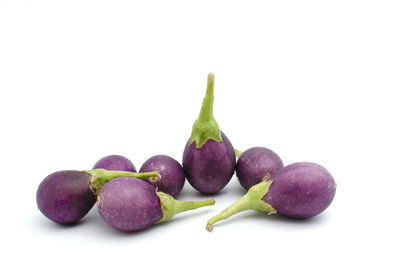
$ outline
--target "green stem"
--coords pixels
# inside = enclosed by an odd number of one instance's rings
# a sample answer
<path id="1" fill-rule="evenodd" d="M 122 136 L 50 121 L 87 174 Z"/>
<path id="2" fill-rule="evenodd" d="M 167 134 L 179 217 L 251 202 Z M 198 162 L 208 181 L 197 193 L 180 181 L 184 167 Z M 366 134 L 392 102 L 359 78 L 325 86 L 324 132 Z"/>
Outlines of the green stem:
<path id="1" fill-rule="evenodd" d="M 224 210 L 224 211 L 210 219 L 207 223 L 206 229 L 209 231 L 213 231 L 213 225 L 217 222 L 226 219 L 235 214 L 247 210 L 254 210 L 264 212 L 268 212 L 269 214 L 273 214 L 277 213 L 276 209 L 275 209 L 268 203 L 263 200 L 264 196 L 268 193 L 270 187 L 274 180 L 268 180 L 264 179 L 261 183 L 257 184 L 250 188 L 248 192 L 241 198 Z"/>
<path id="2" fill-rule="evenodd" d="M 213 140 L 217 142 L 222 142 L 219 126 L 213 116 L 214 87 L 214 76 L 211 72 L 208 76 L 206 96 L 204 97 L 200 113 L 198 119 L 194 123 L 192 129 L 192 133 L 191 138 L 189 143 L 190 145 L 194 142 L 196 142 L 196 148 L 199 149 L 209 140 Z"/>
<path id="3" fill-rule="evenodd" d="M 239 158 L 240 156 L 243 152 L 239 150 L 235 149 L 234 149 L 236 157 Z"/>
<path id="4" fill-rule="evenodd" d="M 182 212 L 206 206 L 213 205 L 215 204 L 215 200 L 212 199 L 203 201 L 180 201 L 165 193 L 161 192 L 157 192 L 157 196 L 160 198 L 160 202 L 163 214 L 163 216 L 157 223 L 165 222 L 165 221 L 169 220 L 175 215 Z"/>
<path id="5" fill-rule="evenodd" d="M 214 83 L 215 77 L 211 72 L 208 76 L 207 83 L 207 88 L 205 97 L 204 97 L 201 109 L 199 116 L 199 120 L 204 121 L 202 122 L 207 122 L 213 119 L 213 111 L 214 91 Z"/>
<path id="6" fill-rule="evenodd" d="M 109 181 L 115 178 L 122 177 L 132 177 L 140 179 L 143 179 L 151 177 L 156 177 L 160 179 L 161 179 L 161 175 L 157 172 L 151 172 L 139 173 L 128 171 L 117 171 L 101 169 L 95 169 L 86 171 L 87 172 L 91 175 L 91 178 L 90 189 L 97 195 L 101 188 Z"/>

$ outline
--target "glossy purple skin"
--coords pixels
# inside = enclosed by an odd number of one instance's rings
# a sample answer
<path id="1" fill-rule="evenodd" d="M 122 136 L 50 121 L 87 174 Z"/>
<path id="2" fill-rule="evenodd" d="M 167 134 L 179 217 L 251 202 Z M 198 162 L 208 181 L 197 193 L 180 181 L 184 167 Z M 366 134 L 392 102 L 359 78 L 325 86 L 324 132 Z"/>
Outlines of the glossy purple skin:
<path id="1" fill-rule="evenodd" d="M 155 188 L 147 182 L 135 178 L 127 177 L 120 177 L 112 180 L 105 184 L 98 194 L 98 208 L 100 215 L 105 222 L 115 228 L 124 231 L 134 231 L 144 229 L 155 223 L 162 218 L 163 215 L 159 198 L 156 194 Z"/>
<path id="2" fill-rule="evenodd" d="M 206 194 L 212 194 L 217 192 L 227 185 L 233 175 L 236 162 L 236 158 L 234 149 L 228 138 L 221 132 L 222 141 L 218 142 L 211 140 L 207 141 L 200 149 L 196 149 L 196 144 L 194 141 L 190 146 L 187 142 L 183 155 L 183 168 L 187 179 L 194 188 L 199 191 Z"/>
<path id="3" fill-rule="evenodd" d="M 123 156 L 117 155 L 112 155 L 101 158 L 94 166 L 93 169 L 101 168 L 103 169 L 110 170 L 129 171 L 133 172 L 137 172 L 135 167 L 131 161 L 127 158 Z"/>
<path id="4" fill-rule="evenodd" d="M 160 191 L 168 194 L 174 197 L 178 195 L 181 191 L 184 185 L 185 181 L 185 175 L 182 167 L 179 162 L 172 158 L 168 156 L 164 155 L 157 155 L 148 159 L 142 166 L 140 170 L 141 174 L 143 172 L 157 171 L 161 176 L 161 180 L 155 179 L 154 178 L 144 179 Z"/>
<path id="5" fill-rule="evenodd" d="M 236 174 L 241 185 L 243 187 L 247 190 L 254 185 L 262 181 L 263 178 L 268 174 L 272 175 L 283 167 L 283 162 L 277 154 L 271 150 L 263 147 L 253 147 L 243 152 L 239 157 L 236 166 Z"/>
<path id="6" fill-rule="evenodd" d="M 271 177 L 274 181 L 271 186 L 268 192 L 263 199 L 270 204 L 282 215 L 294 218 L 308 218 L 317 215 L 326 209 L 331 203 L 335 195 L 336 187 L 335 181 L 329 172 L 324 168 L 318 164 L 306 162 L 300 162 L 286 166 Z"/>
<path id="7" fill-rule="evenodd" d="M 89 188 L 91 176 L 89 173 L 82 171 L 67 170 L 53 173 L 44 179 L 39 186 L 37 192 L 36 197 L 38 208 L 46 217 L 55 222 L 62 224 L 69 224 L 77 221 L 87 214 L 96 202 L 96 197 L 92 191 Z"/>

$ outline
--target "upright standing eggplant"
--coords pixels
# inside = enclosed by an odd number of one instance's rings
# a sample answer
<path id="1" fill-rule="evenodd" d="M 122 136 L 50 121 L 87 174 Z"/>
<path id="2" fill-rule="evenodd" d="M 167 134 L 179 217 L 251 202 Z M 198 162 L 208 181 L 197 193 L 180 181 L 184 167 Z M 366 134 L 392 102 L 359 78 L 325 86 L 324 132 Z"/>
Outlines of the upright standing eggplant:
<path id="1" fill-rule="evenodd" d="M 228 138 L 220 131 L 219 126 L 213 116 L 214 84 L 214 75 L 210 73 L 208 76 L 207 90 L 206 95 L 203 101 L 199 117 L 193 124 L 192 134 L 185 147 L 183 155 L 183 168 L 188 182 L 197 190 L 206 194 L 211 194 L 220 191 L 230 180 L 234 173 L 236 158 L 234 149 Z"/>

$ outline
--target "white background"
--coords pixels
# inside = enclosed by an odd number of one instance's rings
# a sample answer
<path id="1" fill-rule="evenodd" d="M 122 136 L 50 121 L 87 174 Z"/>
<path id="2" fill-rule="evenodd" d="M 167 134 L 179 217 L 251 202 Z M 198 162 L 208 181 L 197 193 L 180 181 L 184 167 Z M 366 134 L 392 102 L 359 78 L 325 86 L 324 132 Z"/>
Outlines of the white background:
<path id="1" fill-rule="evenodd" d="M 177 1 L 173 0 L 153 1 L 42 1 L 0 0 L 0 89 L 1 233 L 2 264 L 145 264 L 159 263 L 166 264 L 281 264 L 399 264 L 398 249 L 399 245 L 400 123 L 400 3 L 396 1 Z M 64 227 L 48 221 L 37 209 L 35 198 L 37 186 L 48 174 L 61 169 L 89 169 L 104 155 L 119 154 L 129 157 L 138 168 L 151 155 L 167 154 L 181 161 L 182 152 L 200 108 L 209 71 L 216 75 L 214 114 L 220 126 L 238 150 L 262 145 L 278 152 L 285 164 L 301 161 L 313 161 L 329 169 L 337 183 L 336 199 L 323 214 L 305 221 L 295 221 L 253 212 L 245 212 L 217 225 L 211 234 L 205 230 L 206 221 L 245 193 L 235 177 L 223 191 L 215 195 L 216 205 L 179 215 L 169 222 L 135 233 L 122 233 L 109 227 L 99 218 L 96 207 L 75 226 Z M 201 200 L 212 196 L 202 196 L 187 184 L 179 199 Z"/>

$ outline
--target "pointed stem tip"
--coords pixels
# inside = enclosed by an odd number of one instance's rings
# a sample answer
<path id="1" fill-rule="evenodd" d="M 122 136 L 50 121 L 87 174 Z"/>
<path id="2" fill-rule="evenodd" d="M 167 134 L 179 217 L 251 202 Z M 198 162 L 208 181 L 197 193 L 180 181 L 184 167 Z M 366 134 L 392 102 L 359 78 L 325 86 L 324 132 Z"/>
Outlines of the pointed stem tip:
<path id="1" fill-rule="evenodd" d="M 215 77 L 213 73 L 209 73 L 208 78 L 208 84 L 213 83 L 215 78 Z"/>

